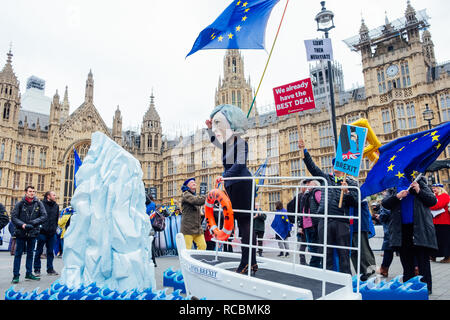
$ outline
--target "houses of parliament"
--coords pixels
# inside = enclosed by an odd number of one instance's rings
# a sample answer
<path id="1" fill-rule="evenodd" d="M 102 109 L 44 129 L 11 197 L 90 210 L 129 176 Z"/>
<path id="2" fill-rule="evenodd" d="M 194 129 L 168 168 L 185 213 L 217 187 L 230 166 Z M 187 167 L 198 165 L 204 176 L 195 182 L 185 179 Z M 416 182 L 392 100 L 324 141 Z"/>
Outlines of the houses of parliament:
<path id="1" fill-rule="evenodd" d="M 96 131 L 103 132 L 139 160 L 142 166 L 144 185 L 155 192 L 157 203 L 166 204 L 180 201 L 182 183 L 189 177 L 195 177 L 198 184 L 206 185 L 208 190 L 214 188 L 215 177 L 222 175 L 221 151 L 211 144 L 205 129 L 198 130 L 195 134 L 168 140 L 163 134 L 155 96 L 151 95 L 147 112 L 143 116 L 140 132 L 122 129 L 121 111 L 118 106 L 112 120 L 112 128 L 108 126 L 97 111 L 94 101 L 94 78 L 91 71 L 87 76 L 84 102 L 71 113 L 67 86 L 61 98 L 57 91 L 51 99 L 44 95 L 45 81 L 33 76 L 28 79 L 26 92 L 21 94 L 18 80 L 13 69 L 13 55 L 9 50 L 6 62 L 0 74 L 0 202 L 4 204 L 9 212 L 14 204 L 23 197 L 25 185 L 34 185 L 40 198 L 45 191 L 53 190 L 57 193 L 59 205 L 68 206 L 74 191 L 74 148 L 83 159 L 89 149 L 91 134 Z M 437 126 L 450 120 L 450 63 L 439 64 L 435 58 L 434 47 L 425 10 L 417 12 L 408 1 L 404 16 L 391 22 L 387 19 L 381 27 L 369 30 L 363 19 L 358 35 L 345 41 L 351 50 L 360 52 L 365 87 L 345 91 L 343 87 L 343 71 L 335 61 L 331 70 L 319 65 L 309 67 L 314 86 L 316 108 L 300 114 L 301 135 L 316 164 L 325 171 L 332 172 L 332 160 L 335 154 L 329 108 L 329 95 L 328 72 L 332 70 L 336 105 L 336 120 L 338 131 L 342 124 L 349 124 L 361 118 L 367 118 L 382 145 L 400 137 L 427 130 L 429 126 Z M 265 173 L 272 188 L 262 189 L 258 198 L 263 208 L 273 210 L 275 203 L 280 200 L 286 204 L 293 196 L 292 192 L 281 187 L 285 183 L 269 177 L 303 177 L 309 175 L 301 159 L 297 144 L 299 137 L 295 117 L 289 116 L 278 117 L 274 111 L 259 114 L 257 108 L 253 108 L 249 120 L 249 129 L 244 137 L 249 143 L 248 167 L 252 173 L 267 159 L 267 169 Z M 220 78 L 215 94 L 215 104 L 233 104 L 248 112 L 254 96 L 250 81 L 245 79 L 243 58 L 239 50 L 227 50 L 223 61 L 224 73 Z M 448 168 L 431 175 L 447 186 L 450 182 Z M 370 162 L 364 160 L 358 181 L 363 182 L 370 168 Z M 423 112 L 431 110 L 434 114 L 432 121 L 424 120 Z M 450 147 L 438 159 L 445 160 L 450 159 Z"/>

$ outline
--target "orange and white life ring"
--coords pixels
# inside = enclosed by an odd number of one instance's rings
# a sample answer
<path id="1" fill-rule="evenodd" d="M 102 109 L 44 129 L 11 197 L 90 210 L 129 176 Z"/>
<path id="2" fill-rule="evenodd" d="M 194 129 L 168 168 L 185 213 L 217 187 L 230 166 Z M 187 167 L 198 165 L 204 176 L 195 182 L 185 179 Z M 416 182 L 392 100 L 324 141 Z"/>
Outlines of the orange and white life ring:
<path id="1" fill-rule="evenodd" d="M 208 225 L 210 229 L 213 233 L 216 239 L 221 241 L 225 241 L 229 238 L 232 233 L 234 226 L 234 216 L 230 199 L 228 197 L 222 190 L 218 189 L 213 189 L 208 193 L 205 204 L 205 216 L 207 220 Z M 217 200 L 223 208 L 224 220 L 223 228 L 224 229 L 220 230 L 217 225 L 214 216 L 214 204 Z"/>

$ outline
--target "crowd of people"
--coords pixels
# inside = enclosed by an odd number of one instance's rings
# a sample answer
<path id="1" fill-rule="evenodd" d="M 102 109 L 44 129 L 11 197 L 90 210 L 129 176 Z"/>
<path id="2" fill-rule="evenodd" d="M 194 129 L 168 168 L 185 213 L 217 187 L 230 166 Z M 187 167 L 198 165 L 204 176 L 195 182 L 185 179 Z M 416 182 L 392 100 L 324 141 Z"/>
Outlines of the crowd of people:
<path id="1" fill-rule="evenodd" d="M 22 256 L 26 253 L 25 274 L 25 279 L 30 280 L 40 280 L 41 272 L 41 261 L 42 257 L 46 257 L 46 267 L 47 275 L 52 276 L 60 275 L 53 267 L 53 263 L 55 255 L 61 257 L 63 248 L 63 239 L 65 231 L 68 226 L 73 210 L 67 210 L 67 208 L 60 213 L 59 206 L 56 202 L 56 193 L 53 191 L 49 191 L 44 194 L 44 198 L 40 201 L 36 196 L 36 192 L 34 186 L 27 186 L 25 189 L 25 194 L 21 201 L 17 202 L 11 212 L 10 219 L 2 203 L 0 206 L 0 229 L 8 225 L 8 229 L 11 235 L 11 239 L 9 245 L 9 250 L 14 257 L 13 268 L 13 276 L 12 283 L 17 284 L 20 278 L 20 271 Z"/>

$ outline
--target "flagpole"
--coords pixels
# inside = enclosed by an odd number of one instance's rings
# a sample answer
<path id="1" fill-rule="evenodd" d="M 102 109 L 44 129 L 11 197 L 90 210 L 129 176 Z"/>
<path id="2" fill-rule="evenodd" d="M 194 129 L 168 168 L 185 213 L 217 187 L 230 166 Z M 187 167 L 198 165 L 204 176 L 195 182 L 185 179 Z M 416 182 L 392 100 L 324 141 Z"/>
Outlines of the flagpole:
<path id="1" fill-rule="evenodd" d="M 279 34 L 284 18 L 287 8 L 289 1 L 290 0 L 287 0 L 285 8 L 275 37 L 269 56 L 265 67 L 261 78 L 256 92 L 253 100 L 251 106 L 247 115 L 247 118 L 249 118 L 251 112 L 253 107 L 261 85 L 267 69 L 269 63 Z"/>

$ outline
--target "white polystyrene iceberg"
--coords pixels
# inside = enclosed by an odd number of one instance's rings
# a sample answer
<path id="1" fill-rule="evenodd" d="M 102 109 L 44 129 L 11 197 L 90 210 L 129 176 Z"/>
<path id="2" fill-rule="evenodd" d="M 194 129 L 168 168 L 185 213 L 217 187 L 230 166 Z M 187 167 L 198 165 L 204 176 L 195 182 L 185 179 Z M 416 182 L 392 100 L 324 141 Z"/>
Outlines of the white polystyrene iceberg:
<path id="1" fill-rule="evenodd" d="M 155 288 L 154 266 L 151 257 L 151 239 L 150 232 L 152 228 L 145 207 L 145 191 L 142 179 L 143 175 L 139 161 L 117 144 L 105 135 L 96 131 L 92 136 L 90 149 L 76 175 L 77 188 L 71 201 L 75 214 L 71 217 L 71 221 L 64 238 L 63 267 L 60 282 L 70 287 L 85 286 L 95 282 L 97 286 L 120 291 L 135 289 Z"/>

